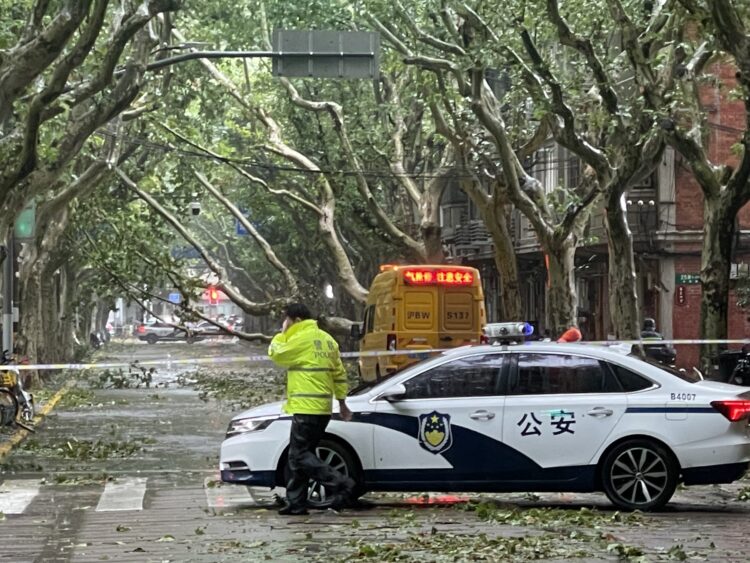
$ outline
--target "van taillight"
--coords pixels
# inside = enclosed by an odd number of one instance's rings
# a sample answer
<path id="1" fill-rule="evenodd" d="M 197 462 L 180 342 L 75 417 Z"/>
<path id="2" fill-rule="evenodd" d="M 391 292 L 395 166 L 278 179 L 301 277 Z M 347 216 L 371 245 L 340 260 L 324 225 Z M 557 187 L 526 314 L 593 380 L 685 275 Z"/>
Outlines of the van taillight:
<path id="1" fill-rule="evenodd" d="M 489 338 L 487 335 L 483 334 L 481 335 L 480 336 L 480 344 L 489 344 Z"/>
<path id="2" fill-rule="evenodd" d="M 139 325 L 137 329 L 137 332 L 141 334 L 145 333 L 146 331 L 145 325 Z"/>
<path id="3" fill-rule="evenodd" d="M 397 340 L 397 336 L 394 334 L 388 334 L 387 337 L 387 346 L 386 346 L 388 351 L 394 351 L 396 350 Z"/>
<path id="4" fill-rule="evenodd" d="M 721 413 L 730 421 L 734 422 L 750 418 L 750 400 L 726 400 L 724 401 L 715 401 L 711 402 L 711 406 Z"/>

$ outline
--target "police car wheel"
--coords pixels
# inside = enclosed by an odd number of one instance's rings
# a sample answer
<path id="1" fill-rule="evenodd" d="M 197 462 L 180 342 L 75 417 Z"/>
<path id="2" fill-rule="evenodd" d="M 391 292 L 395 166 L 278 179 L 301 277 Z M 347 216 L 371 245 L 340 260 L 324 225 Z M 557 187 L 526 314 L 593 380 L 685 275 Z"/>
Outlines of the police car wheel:
<path id="1" fill-rule="evenodd" d="M 360 481 L 357 466 L 352 456 L 348 450 L 335 441 L 327 439 L 322 439 L 316 450 L 317 456 L 323 461 L 339 472 L 353 479 L 359 484 Z M 323 485 L 317 481 L 311 480 L 308 486 L 308 501 L 307 503 L 309 507 L 322 509 L 327 508 L 334 502 L 334 495 Z M 285 480 L 289 481 L 288 466 L 285 470 Z M 358 489 L 355 492 L 355 496 L 362 494 Z"/>
<path id="2" fill-rule="evenodd" d="M 602 467 L 602 485 L 607 496 L 613 504 L 622 509 L 646 511 L 660 509 L 670 500 L 677 486 L 678 469 L 671 453 L 662 446 L 649 440 L 633 439 L 622 443 L 611 450 L 605 458 Z"/>

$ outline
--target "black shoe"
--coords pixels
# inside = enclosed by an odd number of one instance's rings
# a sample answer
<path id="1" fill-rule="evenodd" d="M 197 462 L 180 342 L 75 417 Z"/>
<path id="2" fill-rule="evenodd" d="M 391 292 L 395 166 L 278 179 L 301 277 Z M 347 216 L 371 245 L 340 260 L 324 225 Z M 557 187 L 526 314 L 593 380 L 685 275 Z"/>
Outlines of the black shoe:
<path id="1" fill-rule="evenodd" d="M 308 515 L 309 513 L 305 507 L 298 507 L 290 505 L 286 505 L 278 511 L 278 515 Z"/>

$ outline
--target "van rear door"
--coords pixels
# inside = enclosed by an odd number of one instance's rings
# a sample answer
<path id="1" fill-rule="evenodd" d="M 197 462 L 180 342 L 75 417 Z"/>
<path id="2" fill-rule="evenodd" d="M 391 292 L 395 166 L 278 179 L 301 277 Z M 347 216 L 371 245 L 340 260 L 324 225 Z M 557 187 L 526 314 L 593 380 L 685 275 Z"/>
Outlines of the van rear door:
<path id="1" fill-rule="evenodd" d="M 438 316 L 437 306 L 438 294 L 436 288 L 425 287 L 423 288 L 409 288 L 404 291 L 402 303 L 402 332 L 399 336 L 399 348 L 429 348 L 437 346 Z"/>
<path id="2" fill-rule="evenodd" d="M 478 323 L 478 310 L 475 287 L 457 288 L 448 288 L 442 292 L 442 297 L 440 327 L 440 346 L 459 346 L 472 341 L 476 342 L 479 330 Z"/>

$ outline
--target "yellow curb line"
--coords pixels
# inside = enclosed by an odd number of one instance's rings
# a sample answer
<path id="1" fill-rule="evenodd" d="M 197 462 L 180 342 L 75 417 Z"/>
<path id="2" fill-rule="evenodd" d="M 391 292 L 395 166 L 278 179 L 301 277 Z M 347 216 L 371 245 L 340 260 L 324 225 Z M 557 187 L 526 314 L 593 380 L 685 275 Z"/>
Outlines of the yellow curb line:
<path id="1" fill-rule="evenodd" d="M 73 385 L 73 381 L 70 380 L 50 398 L 38 412 L 34 419 L 34 424 L 38 426 Z M 19 428 L 8 441 L 0 444 L 0 462 L 12 451 L 12 449 L 27 437 L 30 432 L 24 428 Z"/>

